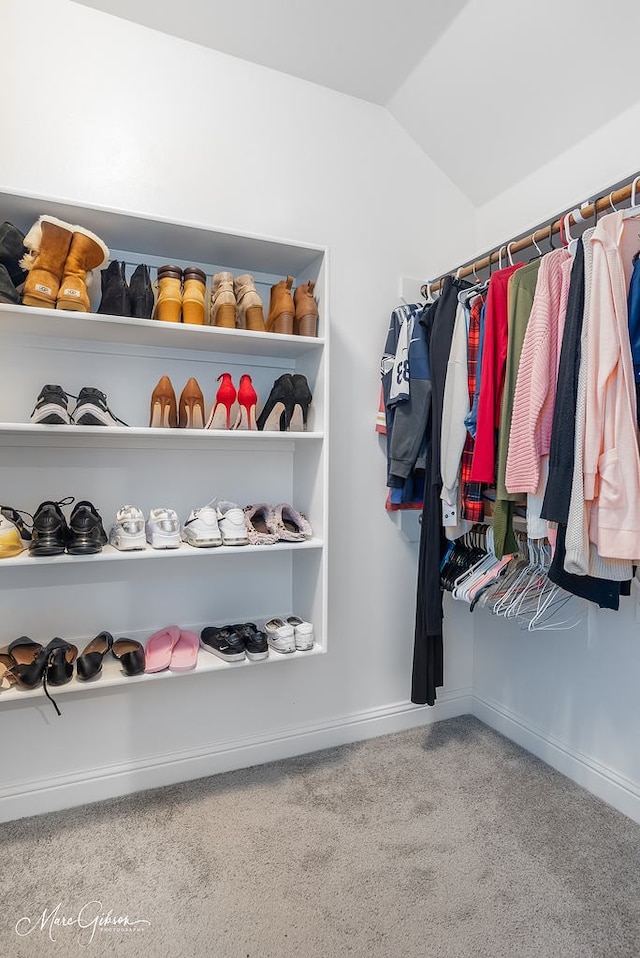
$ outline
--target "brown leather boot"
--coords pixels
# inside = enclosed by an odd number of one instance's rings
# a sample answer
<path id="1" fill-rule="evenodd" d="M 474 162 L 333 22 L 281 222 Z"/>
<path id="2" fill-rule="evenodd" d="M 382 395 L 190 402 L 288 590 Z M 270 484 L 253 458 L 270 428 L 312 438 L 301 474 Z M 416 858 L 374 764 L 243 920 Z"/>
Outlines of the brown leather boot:
<path id="1" fill-rule="evenodd" d="M 165 265 L 158 268 L 157 277 L 158 294 L 152 318 L 159 321 L 180 322 L 182 309 L 182 270 L 179 266 Z"/>
<path id="2" fill-rule="evenodd" d="M 190 324 L 205 325 L 205 317 L 206 275 L 199 267 L 188 267 L 184 270 L 183 277 L 182 310 L 182 323 Z"/>
<path id="3" fill-rule="evenodd" d="M 211 299 L 211 324 L 219 327 L 236 328 L 236 301 L 232 274 L 228 272 L 221 272 L 213 275 Z"/>
<path id="4" fill-rule="evenodd" d="M 293 282 L 293 277 L 287 277 L 271 287 L 270 306 L 266 324 L 269 332 L 288 334 L 293 334 L 295 309 L 293 299 L 291 295 L 291 289 Z"/>
<path id="5" fill-rule="evenodd" d="M 91 307 L 87 286 L 88 274 L 104 265 L 109 260 L 109 250 L 101 239 L 90 231 L 80 226 L 75 225 L 56 301 L 56 308 L 78 311 L 89 312 Z"/>
<path id="6" fill-rule="evenodd" d="M 253 277 L 247 273 L 235 278 L 234 283 L 238 314 L 238 328 L 264 332 L 265 326 L 262 301 L 255 287 Z"/>
<path id="7" fill-rule="evenodd" d="M 309 280 L 306 284 L 297 287 L 294 293 L 295 317 L 294 332 L 299 335 L 317 337 L 318 313 L 318 308 L 313 294 L 315 286 L 315 281 Z"/>
<path id="8" fill-rule="evenodd" d="M 51 216 L 44 215 L 31 227 L 24 240 L 24 245 L 28 251 L 20 261 L 20 265 L 28 271 L 23 290 L 22 299 L 23 304 L 35 307 L 55 308 L 62 275 L 72 239 L 74 226 Z"/>

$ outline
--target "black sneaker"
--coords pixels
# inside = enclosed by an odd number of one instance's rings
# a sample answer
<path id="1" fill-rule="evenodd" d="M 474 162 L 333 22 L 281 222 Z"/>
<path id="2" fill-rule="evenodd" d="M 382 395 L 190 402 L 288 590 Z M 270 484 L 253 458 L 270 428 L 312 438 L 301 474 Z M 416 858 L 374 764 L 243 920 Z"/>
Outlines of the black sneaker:
<path id="1" fill-rule="evenodd" d="M 83 387 L 78 395 L 76 405 L 71 416 L 72 421 L 79 425 L 98 425 L 103 426 L 128 425 L 112 413 L 108 407 L 106 394 L 94 387 Z"/>
<path id="2" fill-rule="evenodd" d="M 5 518 L 10 520 L 15 525 L 18 530 L 20 537 L 23 541 L 30 541 L 32 537 L 31 530 L 25 523 L 22 517 L 27 515 L 31 522 L 31 527 L 35 518 L 29 513 L 24 510 L 20 510 L 5 506 L 0 506 L 0 512 Z"/>
<path id="3" fill-rule="evenodd" d="M 225 661 L 232 662 L 243 660 L 245 655 L 244 637 L 229 626 L 217 627 L 210 626 L 203 629 L 200 638 L 200 647 L 212 653 Z"/>
<path id="4" fill-rule="evenodd" d="M 61 386 L 52 384 L 43 385 L 30 419 L 35 423 L 42 424 L 71 424 L 71 418 L 68 410 L 69 396 Z"/>
<path id="5" fill-rule="evenodd" d="M 67 542 L 67 553 L 74 555 L 82 555 L 99 553 L 108 540 L 99 514 L 93 505 L 87 501 L 80 501 L 75 505 L 69 521 L 69 530 Z"/>
<path id="6" fill-rule="evenodd" d="M 36 556 L 50 556 L 64 553 L 69 535 L 69 530 L 66 519 L 60 508 L 61 505 L 67 505 L 74 501 L 72 496 L 58 502 L 45 501 L 38 506 L 34 517 L 31 541 L 29 545 L 30 554 Z"/>
<path id="7" fill-rule="evenodd" d="M 228 628 L 242 636 L 246 657 L 251 660 L 261 660 L 268 657 L 268 644 L 266 634 L 258 629 L 254 623 L 233 624 Z"/>

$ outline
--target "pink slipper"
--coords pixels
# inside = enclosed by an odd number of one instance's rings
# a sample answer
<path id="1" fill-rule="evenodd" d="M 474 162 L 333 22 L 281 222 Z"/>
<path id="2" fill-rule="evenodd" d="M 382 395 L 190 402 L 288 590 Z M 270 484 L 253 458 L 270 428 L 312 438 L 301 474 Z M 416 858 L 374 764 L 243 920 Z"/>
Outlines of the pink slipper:
<path id="1" fill-rule="evenodd" d="M 180 630 L 178 626 L 169 626 L 150 636 L 146 643 L 145 650 L 145 673 L 151 673 L 161 671 L 169 668 L 173 649 L 180 637 Z"/>
<path id="2" fill-rule="evenodd" d="M 199 638 L 195 633 L 187 630 L 181 630 L 178 640 L 173 648 L 169 667 L 171 671 L 186 671 L 194 669 L 197 663 L 199 644 Z"/>

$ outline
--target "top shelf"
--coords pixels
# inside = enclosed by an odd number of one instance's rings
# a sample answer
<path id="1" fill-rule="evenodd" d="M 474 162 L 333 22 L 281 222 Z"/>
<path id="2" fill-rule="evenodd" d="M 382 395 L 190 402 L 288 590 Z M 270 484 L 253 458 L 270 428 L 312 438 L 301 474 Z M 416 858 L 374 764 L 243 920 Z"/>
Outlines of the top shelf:
<path id="1" fill-rule="evenodd" d="M 219 353 L 263 356 L 295 359 L 311 351 L 321 350 L 324 345 L 324 338 L 286 335 L 207 326 L 201 326 L 70 311 L 0 304 L 0 332 L 41 337 L 142 346 L 151 346 L 190 350 L 206 350 Z"/>

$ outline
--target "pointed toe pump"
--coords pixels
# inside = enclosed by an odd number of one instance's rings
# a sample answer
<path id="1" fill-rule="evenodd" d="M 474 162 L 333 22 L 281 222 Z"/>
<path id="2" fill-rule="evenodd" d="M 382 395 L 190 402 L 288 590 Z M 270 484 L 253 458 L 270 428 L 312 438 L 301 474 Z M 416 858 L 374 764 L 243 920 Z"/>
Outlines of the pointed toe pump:
<path id="1" fill-rule="evenodd" d="M 170 427 L 174 428 L 178 426 L 177 403 L 174 388 L 168 376 L 163 375 L 152 392 L 150 412 L 150 427 Z"/>
<path id="2" fill-rule="evenodd" d="M 103 662 L 104 656 L 111 650 L 113 643 L 113 637 L 108 631 L 103 631 L 96 636 L 84 649 L 77 660 L 76 669 L 78 679 L 85 681 L 91 680 L 102 673 Z"/>
<path id="3" fill-rule="evenodd" d="M 230 373 L 226 372 L 220 375 L 217 379 L 220 385 L 217 391 L 209 419 L 205 428 L 210 429 L 231 429 L 231 411 L 236 399 L 237 393 Z"/>
<path id="4" fill-rule="evenodd" d="M 249 374 L 242 374 L 237 394 L 239 410 L 234 429 L 254 430 L 257 428 L 256 419 L 256 413 L 257 395 Z"/>
<path id="5" fill-rule="evenodd" d="M 205 424 L 205 411 L 204 396 L 196 379 L 191 377 L 185 386 L 180 396 L 178 415 L 178 426 L 182 428 L 203 429 Z"/>
<path id="6" fill-rule="evenodd" d="M 306 377 L 301 374 L 295 374 L 292 376 L 293 386 L 293 408 L 289 423 L 289 429 L 292 431 L 306 431 L 307 429 L 309 407 L 312 401 L 312 395 Z"/>
<path id="7" fill-rule="evenodd" d="M 284 431 L 288 429 L 294 406 L 294 389 L 292 374 L 286 373 L 277 378 L 257 420 L 257 426 L 259 431 Z"/>

